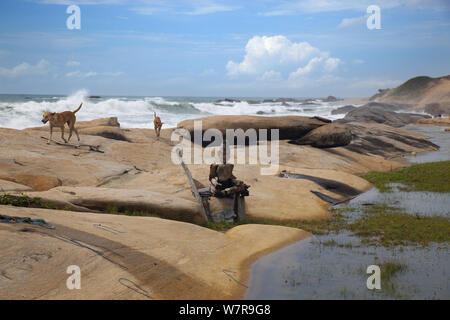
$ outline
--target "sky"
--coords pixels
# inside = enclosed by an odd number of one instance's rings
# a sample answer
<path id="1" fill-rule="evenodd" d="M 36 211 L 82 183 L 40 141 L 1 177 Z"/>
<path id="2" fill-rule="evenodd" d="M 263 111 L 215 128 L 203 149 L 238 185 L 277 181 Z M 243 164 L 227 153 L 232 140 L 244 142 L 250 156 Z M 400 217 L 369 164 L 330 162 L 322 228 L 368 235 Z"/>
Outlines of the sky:
<path id="1" fill-rule="evenodd" d="M 446 0 L 291 0 L 170 0 L 82 0 L 78 1 L 56 0 L 1 0 L 0 5 L 0 94 L 70 94 L 84 88 L 92 95 L 145 96 L 267 97 L 322 97 L 330 95 L 341 97 L 367 97 L 381 89 L 395 87 L 413 76 L 424 75 L 435 77 L 450 74 L 450 1 Z M 72 3 L 80 8 L 80 29 L 68 29 L 67 21 L 74 13 L 66 11 Z M 380 8 L 380 28 L 368 29 L 367 22 L 373 12 L 366 12 L 371 4 Z"/>

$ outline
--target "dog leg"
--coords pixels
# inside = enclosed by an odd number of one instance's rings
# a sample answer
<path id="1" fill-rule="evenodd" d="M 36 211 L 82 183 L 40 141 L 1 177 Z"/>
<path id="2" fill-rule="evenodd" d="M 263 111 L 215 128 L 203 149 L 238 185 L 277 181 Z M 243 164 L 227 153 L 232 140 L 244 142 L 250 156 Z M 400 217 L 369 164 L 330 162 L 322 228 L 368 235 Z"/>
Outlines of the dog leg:
<path id="1" fill-rule="evenodd" d="M 70 140 L 72 136 L 73 127 L 69 126 L 69 136 L 67 140 L 70 141 Z"/>
<path id="2" fill-rule="evenodd" d="M 65 143 L 69 143 L 68 142 L 64 137 L 64 126 L 62 126 L 61 129 L 61 137 L 64 141 Z"/>
<path id="3" fill-rule="evenodd" d="M 50 126 L 50 134 L 49 139 L 47 143 L 48 144 L 50 144 L 52 140 L 53 126 L 50 124 L 49 128 Z"/>
<path id="4" fill-rule="evenodd" d="M 80 138 L 77 130 L 74 126 L 73 129 L 76 134 L 78 141 L 78 147 L 80 144 Z"/>

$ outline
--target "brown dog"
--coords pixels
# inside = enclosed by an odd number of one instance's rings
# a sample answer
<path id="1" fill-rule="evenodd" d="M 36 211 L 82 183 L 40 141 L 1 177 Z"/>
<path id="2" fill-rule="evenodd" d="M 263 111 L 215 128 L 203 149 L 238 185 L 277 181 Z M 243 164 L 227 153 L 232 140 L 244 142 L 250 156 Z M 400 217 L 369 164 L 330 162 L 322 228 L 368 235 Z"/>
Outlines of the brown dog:
<path id="1" fill-rule="evenodd" d="M 156 115 L 156 112 L 154 112 L 154 127 L 157 139 L 158 137 L 159 139 L 161 129 L 162 127 L 163 122 L 161 122 L 161 118 Z"/>
<path id="2" fill-rule="evenodd" d="M 47 143 L 48 145 L 52 141 L 52 137 L 53 127 L 59 127 L 61 130 L 61 137 L 67 144 L 70 139 L 72 135 L 73 130 L 76 134 L 79 142 L 80 140 L 77 129 L 74 127 L 76 120 L 75 113 L 81 109 L 83 103 L 81 103 L 79 107 L 74 111 L 66 111 L 59 113 L 44 112 L 42 121 L 45 125 L 49 121 L 50 131 L 50 135 L 49 139 Z M 70 130 L 69 136 L 67 141 L 64 137 L 64 126 L 67 122 Z"/>

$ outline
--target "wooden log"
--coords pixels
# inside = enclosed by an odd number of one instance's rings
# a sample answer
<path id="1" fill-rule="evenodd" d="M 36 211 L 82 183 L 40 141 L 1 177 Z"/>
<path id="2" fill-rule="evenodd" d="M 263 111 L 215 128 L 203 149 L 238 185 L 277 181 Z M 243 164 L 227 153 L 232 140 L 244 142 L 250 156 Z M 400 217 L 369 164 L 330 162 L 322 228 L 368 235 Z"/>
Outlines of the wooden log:
<path id="1" fill-rule="evenodd" d="M 181 166 L 182 166 L 185 172 L 189 182 L 194 196 L 202 208 L 202 214 L 206 222 L 207 221 L 211 221 L 211 216 L 209 210 L 209 205 L 207 199 L 203 200 L 198 191 L 197 187 L 194 182 L 190 171 L 186 164 L 184 163 L 181 150 L 177 150 L 179 151 L 177 153 L 180 158 L 181 162 Z"/>

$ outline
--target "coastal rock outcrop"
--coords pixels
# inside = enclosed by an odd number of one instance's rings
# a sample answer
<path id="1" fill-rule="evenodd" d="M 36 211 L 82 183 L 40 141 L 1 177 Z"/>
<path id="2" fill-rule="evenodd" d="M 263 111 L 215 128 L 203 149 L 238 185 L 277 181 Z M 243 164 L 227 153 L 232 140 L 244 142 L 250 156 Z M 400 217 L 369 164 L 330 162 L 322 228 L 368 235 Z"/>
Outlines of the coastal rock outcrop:
<path id="1" fill-rule="evenodd" d="M 406 153 L 417 152 L 421 152 L 418 150 L 437 150 L 440 148 L 425 137 L 424 137 L 409 131 L 398 128 L 394 128 L 385 124 L 371 123 L 360 123 L 352 122 L 345 125 L 352 133 L 353 138 L 351 143 L 343 148 L 345 148 L 354 152 L 367 155 L 369 154 L 378 155 L 388 158 L 392 158 Z"/>
<path id="2" fill-rule="evenodd" d="M 383 123 L 395 127 L 400 127 L 424 118 L 430 118 L 430 116 L 422 114 L 404 113 L 395 112 L 390 110 L 399 110 L 400 106 L 391 104 L 383 104 L 371 102 L 354 110 L 347 113 L 343 119 L 338 120 L 338 122 L 370 122 Z"/>
<path id="3" fill-rule="evenodd" d="M 290 143 L 300 145 L 310 145 L 314 147 L 321 148 L 329 148 L 334 147 L 345 146 L 349 144 L 352 140 L 352 132 L 344 125 L 336 123 L 332 123 L 320 127 L 313 130 L 308 133 L 300 139 L 290 141 Z"/>
<path id="4" fill-rule="evenodd" d="M 341 114 L 345 114 L 353 110 L 357 109 L 358 108 L 352 105 L 345 105 L 347 106 L 340 107 L 334 110 L 332 110 L 331 114 L 334 115 Z"/>
<path id="5" fill-rule="evenodd" d="M 201 121 L 203 133 L 204 132 L 209 129 L 217 129 L 225 134 L 227 129 L 241 129 L 245 131 L 249 129 L 253 129 L 257 130 L 262 129 L 279 129 L 279 140 L 300 138 L 310 131 L 327 123 L 317 118 L 313 118 L 300 116 L 285 116 L 269 117 L 242 115 L 237 116 L 214 116 L 189 120 L 185 120 L 179 123 L 177 127 L 187 129 L 190 133 L 193 140 L 194 136 L 194 121 Z"/>
<path id="6" fill-rule="evenodd" d="M 291 243 L 312 236 L 301 229 L 279 226 L 250 224 L 238 226 L 226 232 L 219 232 L 189 223 L 151 217 L 135 217 L 107 214 L 0 206 L 2 215 L 41 219 L 57 228 L 48 229 L 28 224 L 18 223 L 10 224 L 2 223 L 0 227 L 0 269 L 3 275 L 0 279 L 0 299 L 209 299 L 238 299 L 243 297 L 249 282 L 248 271 L 252 262 L 263 255 Z M 82 290 L 68 290 L 66 286 L 66 267 L 71 264 L 79 266 L 82 271 Z"/>
<path id="7" fill-rule="evenodd" d="M 76 122 L 75 126 L 78 130 L 80 134 L 88 135 L 101 136 L 105 138 L 124 141 L 129 141 L 125 134 L 124 130 L 120 128 L 120 124 L 118 121 L 117 117 L 110 117 L 108 118 L 102 118 L 89 121 L 84 121 Z M 48 125 L 43 126 L 28 128 L 24 130 L 30 131 L 34 131 L 49 132 Z M 58 135 L 60 131 L 60 128 L 56 127 L 54 129 L 54 136 Z M 68 132 L 67 127 L 64 132 Z"/>

